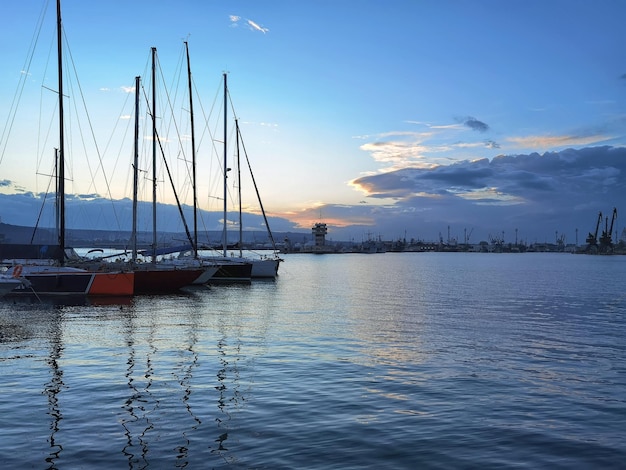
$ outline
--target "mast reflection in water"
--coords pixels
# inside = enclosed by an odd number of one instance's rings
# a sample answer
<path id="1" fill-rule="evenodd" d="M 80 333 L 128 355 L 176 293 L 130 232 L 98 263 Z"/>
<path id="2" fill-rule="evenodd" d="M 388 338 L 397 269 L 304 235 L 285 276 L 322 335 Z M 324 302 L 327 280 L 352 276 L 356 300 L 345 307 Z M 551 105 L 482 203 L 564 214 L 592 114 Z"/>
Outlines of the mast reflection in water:
<path id="1" fill-rule="evenodd" d="M 125 374 L 130 395 L 124 402 L 123 408 L 129 416 L 121 418 L 121 423 L 124 428 L 127 441 L 122 452 L 128 458 L 129 468 L 145 468 L 148 464 L 146 457 L 148 450 L 148 445 L 146 439 L 146 434 L 153 426 L 148 417 L 147 408 L 150 403 L 151 395 L 149 391 L 152 374 L 150 356 L 146 355 L 146 367 L 143 373 L 135 371 L 137 363 L 134 333 L 134 327 L 135 315 L 133 310 L 129 310 L 125 315 L 124 319 L 126 330 L 126 344 L 128 351 L 127 369 Z"/>
<path id="2" fill-rule="evenodd" d="M 230 450 L 226 447 L 226 442 L 228 438 L 231 418 L 231 409 L 236 412 L 242 402 L 243 404 L 243 396 L 240 392 L 239 387 L 239 373 L 237 365 L 240 358 L 241 348 L 240 340 L 233 338 L 234 345 L 229 345 L 229 339 L 225 330 L 224 325 L 220 325 L 220 332 L 225 335 L 218 340 L 217 347 L 218 356 L 221 366 L 216 375 L 218 384 L 215 388 L 219 394 L 217 405 L 219 412 L 215 419 L 219 431 L 221 431 L 216 440 L 217 447 L 212 448 L 211 452 L 216 454 L 223 458 L 227 463 L 234 463 L 237 459 L 227 452 Z"/>
<path id="3" fill-rule="evenodd" d="M 63 352 L 63 333 L 62 329 L 63 317 L 63 313 L 60 309 L 55 309 L 51 312 L 50 347 L 50 351 L 47 363 L 50 368 L 50 380 L 45 386 L 44 392 L 48 400 L 48 414 L 51 418 L 50 425 L 50 435 L 49 439 L 50 449 L 50 454 L 45 460 L 49 465 L 48 469 L 56 469 L 56 462 L 60 457 L 63 448 L 61 444 L 57 443 L 56 436 L 60 428 L 60 423 L 63 418 L 59 401 L 59 395 L 64 388 L 63 377 L 63 372 L 60 367 L 59 363 Z"/>

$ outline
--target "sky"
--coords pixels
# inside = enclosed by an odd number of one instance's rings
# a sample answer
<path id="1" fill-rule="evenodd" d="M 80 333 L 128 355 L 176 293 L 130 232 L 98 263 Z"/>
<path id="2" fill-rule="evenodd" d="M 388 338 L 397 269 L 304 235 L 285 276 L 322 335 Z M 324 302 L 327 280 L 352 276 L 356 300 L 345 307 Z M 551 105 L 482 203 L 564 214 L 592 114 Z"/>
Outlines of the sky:
<path id="1" fill-rule="evenodd" d="M 63 0 L 65 48 L 66 135 L 72 143 L 66 151 L 67 185 L 73 203 L 92 215 L 70 218 L 72 225 L 128 225 L 127 215 L 112 222 L 110 210 L 94 215 L 94 201 L 132 198 L 134 76 L 142 76 L 140 200 L 151 199 L 151 127 L 146 96 L 150 96 L 150 50 L 157 47 L 158 133 L 181 201 L 191 205 L 189 120 L 184 41 L 189 45 L 193 84 L 199 207 L 208 213 L 220 211 L 223 149 L 222 75 L 227 72 L 229 93 L 228 160 L 235 160 L 233 117 L 237 117 L 258 188 L 273 229 L 308 231 L 318 220 L 329 224 L 329 238 L 358 240 L 368 237 L 463 241 L 471 233 L 470 243 L 502 236 L 506 241 L 551 242 L 563 235 L 568 243 L 580 243 L 595 226 L 599 212 L 610 215 L 626 209 L 626 28 L 626 3 L 620 0 L 487 0 L 297 1 L 115 0 L 87 2 Z M 43 194 L 49 190 L 58 131 L 54 123 L 56 93 L 55 6 L 53 1 L 2 2 L 0 97 L 0 170 L 1 222 L 10 223 L 37 218 Z M 175 203 L 163 162 L 158 164 L 159 203 Z M 251 183 L 241 182 L 244 211 L 259 213 Z M 224 220 L 217 216 L 205 223 L 213 230 Z M 169 215 L 160 224 L 176 224 Z M 237 180 L 231 170 L 229 186 Z"/>

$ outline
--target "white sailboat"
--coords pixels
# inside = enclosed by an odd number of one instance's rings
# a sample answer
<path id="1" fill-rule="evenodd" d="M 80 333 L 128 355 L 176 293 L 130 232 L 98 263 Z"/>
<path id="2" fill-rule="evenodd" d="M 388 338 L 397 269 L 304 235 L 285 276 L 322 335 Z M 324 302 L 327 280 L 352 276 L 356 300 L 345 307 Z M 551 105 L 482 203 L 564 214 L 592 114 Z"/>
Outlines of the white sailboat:
<path id="1" fill-rule="evenodd" d="M 253 278 L 275 278 L 278 273 L 279 263 L 283 260 L 278 257 L 273 237 L 269 228 L 269 224 L 264 210 L 240 133 L 237 119 L 235 119 L 236 127 L 237 144 L 239 201 L 239 252 L 238 256 L 228 253 L 228 240 L 227 225 L 228 209 L 227 204 L 228 194 L 227 177 L 229 171 L 227 154 L 228 102 L 228 95 L 227 74 L 224 72 L 223 79 L 224 132 L 223 143 L 224 147 L 223 164 L 223 221 L 221 255 L 206 255 L 199 256 L 195 247 L 193 256 L 203 260 L 209 261 L 219 264 L 220 268 L 211 281 L 236 281 L 249 280 Z M 242 217 L 241 198 L 241 178 L 239 149 L 241 142 L 247 163 L 271 242 L 274 248 L 274 256 L 262 255 L 257 258 L 243 255 Z M 180 254 L 181 259 L 190 256 L 188 252 Z M 194 215 L 196 197 L 194 193 Z M 194 170 L 194 189 L 195 187 L 195 168 Z M 193 123 L 192 125 L 192 143 L 193 141 Z M 197 247 L 197 237 L 194 245 Z"/>
<path id="2" fill-rule="evenodd" d="M 283 260 L 277 255 L 277 251 L 274 239 L 269 224 L 259 193 L 243 141 L 241 137 L 238 121 L 236 118 L 235 122 L 236 126 L 237 148 L 237 158 L 239 196 L 239 259 L 245 259 L 252 264 L 252 278 L 275 278 L 278 274 L 279 265 Z M 257 258 L 253 258 L 249 256 L 243 257 L 243 232 L 241 198 L 241 175 L 240 142 L 243 149 L 244 153 L 258 200 L 261 209 L 268 235 L 273 247 L 273 256 L 268 256 L 264 255 Z"/>

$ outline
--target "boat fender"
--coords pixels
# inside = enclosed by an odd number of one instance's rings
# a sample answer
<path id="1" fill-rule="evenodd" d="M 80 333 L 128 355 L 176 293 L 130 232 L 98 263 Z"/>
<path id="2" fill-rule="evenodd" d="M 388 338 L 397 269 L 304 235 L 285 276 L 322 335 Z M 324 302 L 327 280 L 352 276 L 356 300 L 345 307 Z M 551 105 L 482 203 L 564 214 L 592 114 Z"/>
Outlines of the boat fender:
<path id="1" fill-rule="evenodd" d="M 22 265 L 16 265 L 13 270 L 13 274 L 12 274 L 14 278 L 18 278 L 20 277 L 22 273 L 23 267 Z"/>

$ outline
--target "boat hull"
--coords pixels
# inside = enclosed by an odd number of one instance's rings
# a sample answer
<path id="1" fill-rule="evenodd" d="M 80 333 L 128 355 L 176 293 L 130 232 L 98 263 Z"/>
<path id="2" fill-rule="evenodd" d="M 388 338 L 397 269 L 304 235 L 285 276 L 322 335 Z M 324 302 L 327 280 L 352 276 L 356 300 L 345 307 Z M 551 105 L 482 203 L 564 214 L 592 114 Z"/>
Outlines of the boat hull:
<path id="1" fill-rule="evenodd" d="M 30 282 L 30 286 L 22 285 L 11 291 L 8 295 L 82 295 L 105 296 L 131 296 L 134 292 L 134 272 L 91 272 L 85 271 L 63 272 L 46 271 L 48 272 L 24 274 L 25 279 Z"/>
<path id="2" fill-rule="evenodd" d="M 210 281 L 217 272 L 219 268 L 216 266 L 213 266 L 209 267 L 205 267 L 204 270 L 203 274 L 194 281 L 193 284 L 198 285 L 207 284 L 205 283 L 211 282 Z"/>
<path id="3" fill-rule="evenodd" d="M 250 282 L 252 275 L 252 263 L 226 262 L 217 262 L 218 265 L 218 269 L 209 282 Z"/>
<path id="4" fill-rule="evenodd" d="M 24 284 L 19 280 L 8 276 L 0 278 L 0 297 L 1 297 L 11 292 L 18 287 Z"/>
<path id="5" fill-rule="evenodd" d="M 251 278 L 273 278 L 277 277 L 280 259 L 246 259 L 253 264 L 252 265 Z"/>
<path id="6" fill-rule="evenodd" d="M 206 270 L 202 268 L 186 269 L 173 268 L 171 269 L 148 266 L 135 269 L 135 279 L 134 288 L 136 294 L 158 294 L 173 293 L 186 286 L 192 285 L 199 278 L 204 275 Z"/>

